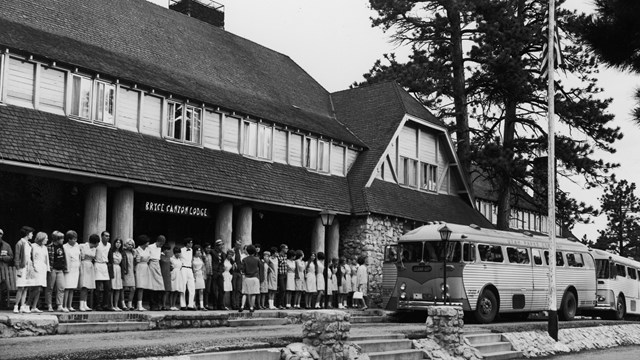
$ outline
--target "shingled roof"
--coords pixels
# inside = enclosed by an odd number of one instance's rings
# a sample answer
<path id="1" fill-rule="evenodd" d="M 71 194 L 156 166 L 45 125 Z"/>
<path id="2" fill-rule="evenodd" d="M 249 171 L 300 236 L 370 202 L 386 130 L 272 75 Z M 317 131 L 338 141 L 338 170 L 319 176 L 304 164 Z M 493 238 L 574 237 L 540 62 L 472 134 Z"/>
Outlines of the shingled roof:
<path id="1" fill-rule="evenodd" d="M 343 213 L 350 213 L 350 206 L 347 179 L 343 177 L 323 175 L 308 171 L 304 168 L 248 159 L 242 155 L 173 143 L 160 138 L 117 129 L 107 129 L 79 121 L 74 121 L 62 116 L 14 106 L 0 106 L 0 132 L 3 136 L 0 142 L 0 162 L 5 164 L 18 163 L 22 166 L 30 164 L 37 169 L 80 173 L 94 178 L 109 177 L 128 182 L 192 191 L 199 191 L 230 198 L 238 198 L 282 205 L 282 206 L 332 210 Z"/>
<path id="2" fill-rule="evenodd" d="M 181 96 L 326 136 L 365 148 L 363 143 L 336 120 L 332 111 L 329 93 L 293 61 L 287 56 L 188 16 L 142 0 L 54 0 L 40 1 L 4 0 L 0 3 L 0 44 L 64 63 Z"/>

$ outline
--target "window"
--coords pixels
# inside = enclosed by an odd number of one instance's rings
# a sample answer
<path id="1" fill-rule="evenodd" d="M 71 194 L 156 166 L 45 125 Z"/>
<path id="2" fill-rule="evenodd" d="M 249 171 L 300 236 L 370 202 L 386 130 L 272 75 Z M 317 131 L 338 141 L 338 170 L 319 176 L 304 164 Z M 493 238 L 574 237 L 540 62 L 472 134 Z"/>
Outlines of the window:
<path id="1" fill-rule="evenodd" d="M 421 181 L 420 185 L 421 189 L 426 190 L 433 191 L 437 191 L 436 187 L 437 181 L 437 166 L 432 164 L 425 163 L 421 163 Z"/>
<path id="2" fill-rule="evenodd" d="M 94 121 L 102 122 L 108 124 L 114 124 L 115 99 L 115 86 L 111 84 L 103 83 L 105 82 L 95 81 L 94 97 L 93 118 Z"/>
<path id="3" fill-rule="evenodd" d="M 385 247 L 384 258 L 384 262 L 390 262 L 394 263 L 398 261 L 398 245 L 390 245 Z"/>
<path id="4" fill-rule="evenodd" d="M 90 115 L 91 93 L 91 79 L 77 75 L 73 75 L 72 79 L 71 98 L 70 115 L 79 117 L 89 119 Z"/>
<path id="5" fill-rule="evenodd" d="M 243 124 L 243 134 L 242 153 L 245 155 L 255 157 L 257 156 L 257 135 L 258 131 L 257 127 L 257 123 L 245 121 Z"/>
<path id="6" fill-rule="evenodd" d="M 541 251 L 540 249 L 532 249 L 532 256 L 534 260 L 534 264 L 537 265 L 543 265 L 543 263 Z"/>
<path id="7" fill-rule="evenodd" d="M 201 140 L 201 129 L 202 109 L 180 103 L 169 102 L 167 115 L 168 119 L 167 124 L 168 122 L 167 137 L 183 142 L 200 144 Z"/>
<path id="8" fill-rule="evenodd" d="M 570 267 L 584 267 L 584 264 L 583 255 L 579 253 L 566 253 L 567 265 Z"/>
<path id="9" fill-rule="evenodd" d="M 595 263 L 596 267 L 596 275 L 597 279 L 608 279 L 609 277 L 609 269 L 610 271 L 609 261 L 604 259 L 596 259 Z"/>
<path id="10" fill-rule="evenodd" d="M 223 120 L 222 131 L 223 137 L 222 141 L 223 149 L 224 150 L 236 153 L 239 153 L 240 119 L 230 116 L 224 116 Z"/>
<path id="11" fill-rule="evenodd" d="M 524 248 L 519 248 L 507 247 L 507 256 L 510 263 L 521 264 L 529 264 L 530 262 L 529 257 L 528 250 Z"/>
<path id="12" fill-rule="evenodd" d="M 262 124 L 258 124 L 258 133 L 257 156 L 260 158 L 267 159 L 271 159 L 272 140 L 273 134 L 273 128 L 274 127 Z"/>
<path id="13" fill-rule="evenodd" d="M 11 57 L 9 57 L 7 68 L 5 73 L 6 77 L 5 96 L 6 103 L 34 108 L 35 73 L 36 71 L 36 64 Z"/>
<path id="14" fill-rule="evenodd" d="M 478 249 L 480 254 L 480 260 L 487 262 L 503 262 L 503 258 L 501 246 L 491 245 L 478 245 Z"/>
<path id="15" fill-rule="evenodd" d="M 120 87 L 118 91 L 117 127 L 133 131 L 137 131 L 138 127 L 140 92 L 122 87 Z"/>
<path id="16" fill-rule="evenodd" d="M 215 112 L 209 109 L 205 109 L 205 113 L 203 134 L 203 140 L 204 146 L 208 148 L 219 149 L 220 147 L 221 116 L 221 114 Z"/>
<path id="17" fill-rule="evenodd" d="M 556 252 L 556 266 L 560 267 L 564 266 L 564 259 L 561 252 Z M 548 265 L 549 262 L 549 253 L 548 251 L 544 251 L 545 260 Z"/>
<path id="18" fill-rule="evenodd" d="M 626 268 L 624 265 L 620 264 L 616 264 L 616 268 L 617 274 L 615 274 L 619 277 L 626 277 Z"/>
<path id="19" fill-rule="evenodd" d="M 291 134 L 290 137 L 289 160 L 289 164 L 295 166 L 302 166 L 302 145 L 303 137 L 298 134 Z"/>
<path id="20" fill-rule="evenodd" d="M 318 144 L 318 140 L 311 138 L 305 138 L 305 143 L 304 154 L 305 158 L 304 165 L 306 168 L 313 169 L 317 169 Z"/>
<path id="21" fill-rule="evenodd" d="M 162 130 L 163 106 L 164 102 L 162 98 L 146 94 L 144 96 L 143 110 L 139 130 L 142 133 L 159 137 L 162 135 Z"/>
<path id="22" fill-rule="evenodd" d="M 331 159 L 330 163 L 331 167 L 331 173 L 337 175 L 344 175 L 344 166 L 345 148 L 341 146 L 336 145 L 332 145 L 331 154 Z"/>
<path id="23" fill-rule="evenodd" d="M 468 262 L 474 262 L 476 258 L 476 254 L 475 251 L 476 247 L 475 244 L 471 243 L 464 243 L 463 246 L 463 261 Z"/>
<path id="24" fill-rule="evenodd" d="M 66 73 L 63 71 L 44 66 L 42 66 L 41 69 L 38 89 L 39 93 L 38 98 L 39 100 L 38 109 L 58 114 L 64 114 L 65 102 L 65 85 Z"/>
<path id="25" fill-rule="evenodd" d="M 322 172 L 329 172 L 330 157 L 330 153 L 329 149 L 330 145 L 328 142 L 322 141 L 318 141 L 318 170 Z"/>
<path id="26" fill-rule="evenodd" d="M 628 275 L 631 279 L 636 280 L 637 278 L 637 276 L 636 269 L 632 268 L 628 268 Z"/>
<path id="27" fill-rule="evenodd" d="M 284 130 L 276 129 L 275 130 L 273 142 L 273 159 L 274 161 L 286 164 L 287 162 L 287 153 L 288 145 L 287 147 L 288 132 Z"/>
<path id="28" fill-rule="evenodd" d="M 399 180 L 400 184 L 411 186 L 416 186 L 417 182 L 417 160 L 412 159 L 401 156 L 399 164 L 400 164 L 398 172 L 399 172 Z"/>

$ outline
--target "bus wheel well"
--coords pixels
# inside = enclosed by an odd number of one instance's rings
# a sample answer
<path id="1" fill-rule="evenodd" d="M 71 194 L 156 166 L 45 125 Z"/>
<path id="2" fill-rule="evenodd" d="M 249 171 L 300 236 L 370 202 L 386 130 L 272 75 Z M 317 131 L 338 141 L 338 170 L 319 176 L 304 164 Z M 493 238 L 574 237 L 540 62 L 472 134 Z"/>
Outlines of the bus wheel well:
<path id="1" fill-rule="evenodd" d="M 569 287 L 564 291 L 563 295 L 559 309 L 558 315 L 561 320 L 568 321 L 572 320 L 576 314 L 578 307 L 579 302 L 578 301 L 577 290 L 573 287 Z"/>

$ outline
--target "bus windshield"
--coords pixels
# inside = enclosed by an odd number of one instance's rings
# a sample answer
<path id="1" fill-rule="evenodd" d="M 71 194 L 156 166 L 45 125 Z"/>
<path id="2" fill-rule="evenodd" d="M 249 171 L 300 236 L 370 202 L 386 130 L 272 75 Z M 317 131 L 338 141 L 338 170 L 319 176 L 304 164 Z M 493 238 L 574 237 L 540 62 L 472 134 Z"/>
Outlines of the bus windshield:
<path id="1" fill-rule="evenodd" d="M 397 245 L 388 246 L 385 256 L 385 261 L 390 262 L 436 262 L 443 261 L 445 254 L 445 248 L 443 242 L 439 241 L 435 242 L 403 242 Z M 461 242 L 449 241 L 446 248 L 447 262 L 460 262 L 462 257 Z"/>
<path id="2" fill-rule="evenodd" d="M 595 264 L 596 262 L 596 275 L 598 279 L 608 279 L 609 277 L 609 261 L 605 259 L 596 259 Z"/>

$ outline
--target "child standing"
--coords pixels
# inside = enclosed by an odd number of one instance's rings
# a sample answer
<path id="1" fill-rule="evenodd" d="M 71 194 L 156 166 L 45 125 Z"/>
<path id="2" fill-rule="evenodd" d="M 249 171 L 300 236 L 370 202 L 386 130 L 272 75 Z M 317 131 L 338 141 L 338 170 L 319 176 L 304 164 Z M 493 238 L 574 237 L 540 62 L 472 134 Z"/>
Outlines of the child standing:
<path id="1" fill-rule="evenodd" d="M 196 298 L 199 300 L 199 307 L 195 306 L 200 310 L 207 310 L 204 306 L 204 288 L 205 290 L 204 267 L 203 252 L 200 245 L 194 245 L 194 256 L 192 260 L 192 268 L 194 276 Z"/>
<path id="2" fill-rule="evenodd" d="M 170 300 L 171 305 L 170 310 L 174 311 L 178 311 L 179 300 L 181 295 L 181 291 L 184 287 L 184 281 L 181 272 L 182 267 L 181 254 L 181 250 L 177 245 L 173 249 L 174 256 L 170 258 L 171 266 L 171 302 Z"/>

